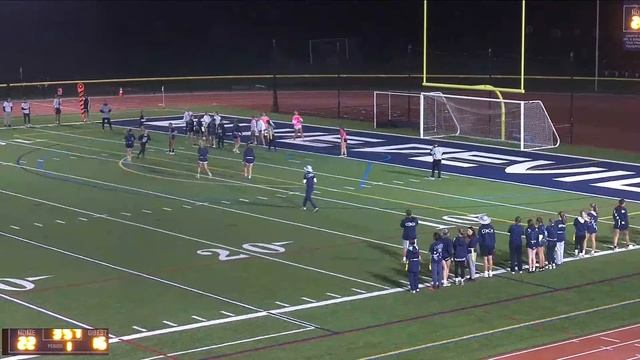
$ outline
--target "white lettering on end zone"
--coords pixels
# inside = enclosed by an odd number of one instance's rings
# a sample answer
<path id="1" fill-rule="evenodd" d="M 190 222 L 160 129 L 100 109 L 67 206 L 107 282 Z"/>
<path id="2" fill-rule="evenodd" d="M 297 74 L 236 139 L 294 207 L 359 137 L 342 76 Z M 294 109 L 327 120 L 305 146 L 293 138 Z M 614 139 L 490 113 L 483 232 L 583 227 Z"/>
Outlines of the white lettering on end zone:
<path id="1" fill-rule="evenodd" d="M 635 177 L 637 178 L 632 178 L 605 182 L 592 184 L 594 186 L 609 188 L 618 190 L 629 191 L 640 193 L 640 187 L 634 186 L 630 186 L 630 184 L 640 184 L 640 177 Z"/>
<path id="2" fill-rule="evenodd" d="M 535 160 L 509 166 L 505 170 L 506 173 L 521 174 L 565 174 L 580 173 L 602 171 L 607 169 L 596 167 L 590 167 L 567 169 L 544 169 L 536 170 L 531 168 L 542 165 L 556 164 L 552 161 L 540 160 Z"/>

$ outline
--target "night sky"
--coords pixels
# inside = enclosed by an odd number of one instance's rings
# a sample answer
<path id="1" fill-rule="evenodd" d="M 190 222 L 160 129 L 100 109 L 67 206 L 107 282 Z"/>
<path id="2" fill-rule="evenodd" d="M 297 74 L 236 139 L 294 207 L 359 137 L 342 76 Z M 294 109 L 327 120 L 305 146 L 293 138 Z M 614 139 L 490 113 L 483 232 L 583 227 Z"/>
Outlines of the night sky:
<path id="1" fill-rule="evenodd" d="M 0 31 L 10 43 L 8 52 L 5 44 L 0 59 L 0 82 L 18 82 L 21 65 L 24 81 L 119 77 L 227 74 L 331 72 L 339 71 L 354 72 L 420 73 L 422 48 L 422 1 L 313 1 L 239 1 L 235 2 L 179 1 L 48 1 L 0 1 L 2 17 Z M 488 48 L 492 49 L 495 67 L 492 71 L 512 73 L 519 54 L 520 1 L 431 1 L 429 7 L 430 43 L 435 71 L 446 72 L 453 64 L 461 69 L 486 68 Z M 528 56 L 533 72 L 548 74 L 566 70 L 552 65 L 554 61 L 565 63 L 570 51 L 575 50 L 578 71 L 588 72 L 594 63 L 595 1 L 528 1 Z M 601 1 L 601 59 L 609 67 L 634 68 L 637 55 L 623 52 L 620 41 L 621 1 Z M 318 45 L 315 66 L 309 66 L 309 39 L 349 38 L 350 60 L 342 55 L 331 61 L 333 45 Z"/>

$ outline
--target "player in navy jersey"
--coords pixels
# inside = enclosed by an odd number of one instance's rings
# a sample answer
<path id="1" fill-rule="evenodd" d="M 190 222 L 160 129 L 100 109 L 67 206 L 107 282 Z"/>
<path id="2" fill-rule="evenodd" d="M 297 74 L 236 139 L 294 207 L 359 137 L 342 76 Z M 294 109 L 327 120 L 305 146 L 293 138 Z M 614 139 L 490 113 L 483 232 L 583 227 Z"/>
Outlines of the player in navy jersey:
<path id="1" fill-rule="evenodd" d="M 203 140 L 199 140 L 198 157 L 198 166 L 197 173 L 196 177 L 199 178 L 201 170 L 205 170 L 210 178 L 212 177 L 212 174 L 208 168 L 208 154 L 209 150 L 208 149 L 205 145 Z"/>
<path id="2" fill-rule="evenodd" d="M 402 234 L 403 256 L 403 262 L 407 262 L 406 255 L 406 251 L 409 245 L 409 242 L 413 240 L 417 245 L 417 233 L 416 229 L 419 222 L 417 218 L 412 215 L 412 211 L 408 208 L 405 213 L 407 215 L 401 220 L 400 227 L 403 229 Z"/>
<path id="3" fill-rule="evenodd" d="M 132 154 L 132 150 L 134 146 L 136 138 L 134 134 L 132 129 L 128 129 L 124 137 L 127 161 L 131 161 Z"/>
<path id="4" fill-rule="evenodd" d="M 449 238 L 449 229 L 441 229 L 441 236 L 440 240 L 443 245 L 442 255 L 443 259 L 442 264 L 443 262 L 443 286 L 447 287 L 450 286 L 448 279 L 451 264 L 451 260 L 453 255 L 453 241 Z"/>
<path id="5" fill-rule="evenodd" d="M 194 131 L 196 138 L 201 139 L 205 138 L 203 131 L 204 129 L 204 124 L 202 118 L 197 118 L 197 121 L 196 119 L 195 123 Z"/>
<path id="6" fill-rule="evenodd" d="M 591 249 L 590 254 L 591 256 L 595 255 L 596 249 L 596 239 L 598 228 L 598 211 L 596 203 L 590 203 L 590 210 L 587 215 L 588 215 L 589 220 L 587 224 L 587 243 L 590 239 L 591 245 Z"/>
<path id="7" fill-rule="evenodd" d="M 631 247 L 634 245 L 630 242 L 629 233 L 629 223 L 628 212 L 625 206 L 625 200 L 621 198 L 618 202 L 618 206 L 614 207 L 613 214 L 614 228 L 613 241 L 614 251 L 618 250 L 618 239 L 621 232 L 625 237 L 627 247 Z"/>
<path id="8" fill-rule="evenodd" d="M 566 236 L 566 225 L 567 221 L 566 219 L 566 215 L 562 210 L 558 214 L 558 219 L 554 223 L 556 229 L 557 235 L 555 255 L 556 265 L 562 265 L 564 257 L 564 252 Z"/>
<path id="9" fill-rule="evenodd" d="M 495 252 L 495 248 L 496 240 L 494 227 L 491 224 L 491 218 L 486 215 L 482 215 L 479 219 L 481 225 L 478 230 L 478 234 L 481 256 L 483 256 L 484 270 L 484 277 L 492 277 L 493 261 L 493 256 Z"/>
<path id="10" fill-rule="evenodd" d="M 169 149 L 168 154 L 173 155 L 175 155 L 175 145 L 177 133 L 177 130 L 174 128 L 173 123 L 169 122 Z"/>
<path id="11" fill-rule="evenodd" d="M 536 254 L 538 246 L 539 240 L 539 236 L 537 228 L 533 220 L 528 218 L 527 223 L 527 227 L 525 231 L 525 235 L 527 251 L 528 255 L 528 272 L 532 273 L 536 271 Z"/>
<path id="12" fill-rule="evenodd" d="M 509 236 L 510 267 L 511 273 L 514 274 L 518 270 L 521 274 L 523 270 L 522 259 L 522 238 L 524 235 L 524 229 L 521 223 L 521 219 L 518 215 L 515 219 L 513 224 L 511 224 L 508 230 Z"/>
<path id="13" fill-rule="evenodd" d="M 137 159 L 138 157 L 139 159 L 142 154 L 143 159 L 145 156 L 146 148 L 147 144 L 151 141 L 151 138 L 149 134 L 148 135 L 148 130 L 144 130 L 144 134 L 139 135 L 138 140 L 140 144 L 140 149 L 137 155 Z"/>
<path id="14" fill-rule="evenodd" d="M 218 123 L 216 144 L 218 149 L 223 149 L 224 147 L 224 142 L 226 134 L 226 129 L 225 124 L 222 120 Z"/>
<path id="15" fill-rule="evenodd" d="M 415 293 L 419 291 L 419 285 L 420 263 L 420 253 L 418 248 L 416 245 L 415 240 L 411 240 L 406 251 L 406 258 L 407 262 L 406 269 L 408 273 L 409 289 L 411 293 Z"/>
<path id="16" fill-rule="evenodd" d="M 245 178 L 251 179 L 252 175 L 252 169 L 253 165 L 255 162 L 255 153 L 253 148 L 250 143 L 248 143 L 243 153 L 244 173 Z"/>
<path id="17" fill-rule="evenodd" d="M 576 257 L 584 257 L 585 249 L 586 233 L 587 229 L 588 217 L 585 211 L 581 210 L 578 216 L 574 220 L 573 224 L 575 229 L 574 239 L 575 241 L 575 248 L 574 253 Z"/>
<path id="18" fill-rule="evenodd" d="M 433 241 L 429 248 L 429 252 L 431 256 L 431 261 L 430 266 L 432 273 L 432 288 L 435 289 L 440 288 L 443 284 L 443 262 L 442 257 L 443 245 L 440 239 L 440 234 L 437 232 L 433 232 Z"/>
<path id="19" fill-rule="evenodd" d="M 538 233 L 538 239 L 539 237 L 538 246 L 536 251 L 538 258 L 538 262 L 540 271 L 544 271 L 546 267 L 545 255 L 546 239 L 546 231 L 544 221 L 542 217 L 536 217 L 536 225 Z"/>
<path id="20" fill-rule="evenodd" d="M 545 229 L 547 236 L 546 252 L 547 256 L 548 266 L 551 270 L 556 268 L 556 259 L 555 254 L 557 243 L 557 229 L 552 219 L 548 219 L 548 224 Z"/>
<path id="21" fill-rule="evenodd" d="M 469 226 L 466 233 L 467 235 L 466 239 L 467 243 L 467 262 L 469 269 L 470 275 L 468 279 L 470 281 L 475 281 L 476 268 L 475 268 L 477 252 L 478 240 L 475 230 L 472 226 Z"/>
<path id="22" fill-rule="evenodd" d="M 308 201 L 311 204 L 314 210 L 312 211 L 317 212 L 318 208 L 314 202 L 312 197 L 317 179 L 315 175 L 311 166 L 308 165 L 304 167 L 305 174 L 304 172 L 303 182 L 305 185 L 305 196 L 303 201 L 303 205 L 302 209 L 304 210 L 308 209 L 306 207 Z"/>
<path id="23" fill-rule="evenodd" d="M 459 228 L 458 233 L 453 242 L 453 253 L 455 281 L 455 285 L 464 285 L 465 273 L 465 263 L 467 255 L 467 243 L 465 240 L 466 236 L 466 232 L 464 228 Z"/>
<path id="24" fill-rule="evenodd" d="M 185 132 L 187 136 L 189 139 L 193 139 L 195 140 L 194 131 L 195 123 L 192 117 L 190 116 L 189 115 L 185 123 Z M 195 141 L 194 143 L 195 146 Z"/>

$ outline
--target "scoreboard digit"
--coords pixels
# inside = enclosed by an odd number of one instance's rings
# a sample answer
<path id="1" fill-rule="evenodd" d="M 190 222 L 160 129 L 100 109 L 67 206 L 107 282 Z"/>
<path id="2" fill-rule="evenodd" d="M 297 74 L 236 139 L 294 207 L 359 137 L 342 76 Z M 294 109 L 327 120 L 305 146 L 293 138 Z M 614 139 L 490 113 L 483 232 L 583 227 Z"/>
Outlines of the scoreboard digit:
<path id="1" fill-rule="evenodd" d="M 2 329 L 2 355 L 109 355 L 109 329 L 71 329 L 49 328 L 9 328 L 7 329 Z"/>

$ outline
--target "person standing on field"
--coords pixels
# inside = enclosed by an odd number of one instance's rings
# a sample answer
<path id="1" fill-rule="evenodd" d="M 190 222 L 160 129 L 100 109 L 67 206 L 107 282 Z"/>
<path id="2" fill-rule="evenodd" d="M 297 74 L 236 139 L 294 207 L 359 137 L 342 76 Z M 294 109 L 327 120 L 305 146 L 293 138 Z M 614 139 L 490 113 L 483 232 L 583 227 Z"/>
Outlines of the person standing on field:
<path id="1" fill-rule="evenodd" d="M 109 125 L 110 130 L 112 130 L 111 118 L 111 114 L 112 110 L 111 106 L 105 101 L 101 107 L 100 110 L 101 115 L 102 113 L 102 127 L 103 131 L 105 128 L 105 124 Z"/>
<path id="2" fill-rule="evenodd" d="M 4 126 L 7 127 L 11 127 L 11 117 L 13 108 L 13 104 L 10 97 L 3 103 L 4 121 Z"/>
<path id="3" fill-rule="evenodd" d="M 431 149 L 432 163 L 431 175 L 430 179 L 435 179 L 435 173 L 437 170 L 438 174 L 438 177 L 440 180 L 441 176 L 441 168 L 443 153 L 442 149 L 437 145 L 439 144 L 434 144 Z"/>
<path id="4" fill-rule="evenodd" d="M 520 216 L 516 216 L 513 224 L 511 224 L 508 230 L 509 236 L 510 267 L 511 274 L 515 274 L 517 270 L 521 274 L 523 270 L 522 259 L 522 239 L 524 235 L 524 229 L 521 224 L 521 220 Z"/>
<path id="5" fill-rule="evenodd" d="M 419 290 L 419 285 L 420 263 L 421 258 L 419 250 L 415 243 L 415 240 L 410 240 L 406 253 L 407 264 L 406 265 L 406 269 L 408 273 L 409 288 L 410 292 L 416 294 Z"/>
<path id="6" fill-rule="evenodd" d="M 563 263 L 564 255 L 564 251 L 566 236 L 566 215 L 562 210 L 558 214 L 558 219 L 554 223 L 556 230 L 556 234 L 557 240 L 556 238 L 555 257 L 557 267 Z"/>
<path id="7" fill-rule="evenodd" d="M 31 111 L 31 106 L 28 100 L 24 99 L 21 105 L 22 115 L 23 113 L 23 119 L 25 127 L 31 127 L 31 118 L 30 116 L 31 114 L 30 109 Z"/>
<path id="8" fill-rule="evenodd" d="M 62 103 L 60 95 L 56 94 L 54 99 L 53 106 L 55 117 L 55 123 L 58 125 L 62 124 L 61 123 L 61 109 Z"/>

